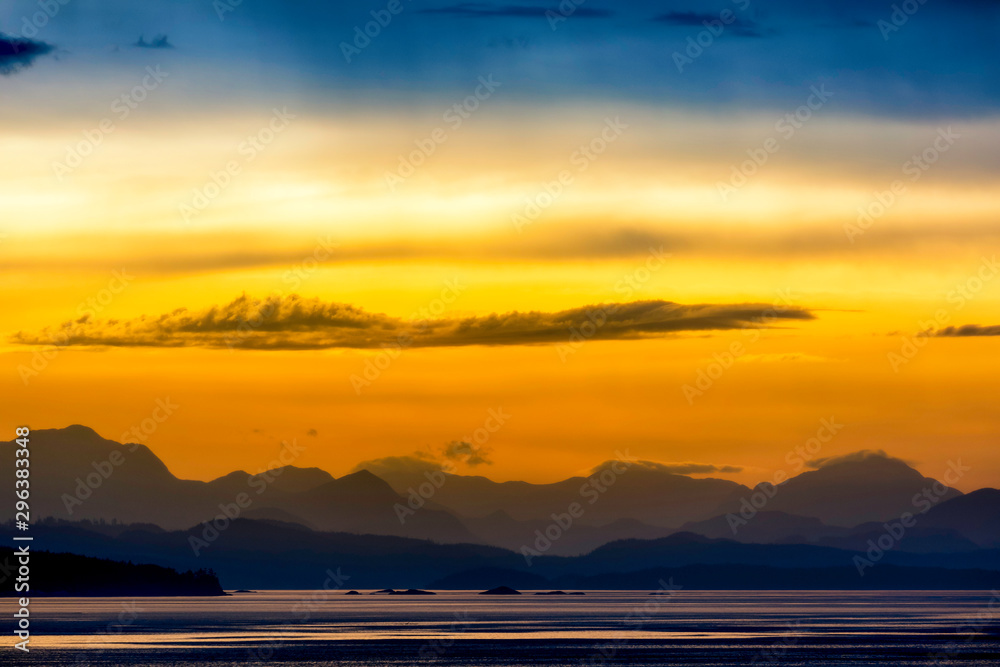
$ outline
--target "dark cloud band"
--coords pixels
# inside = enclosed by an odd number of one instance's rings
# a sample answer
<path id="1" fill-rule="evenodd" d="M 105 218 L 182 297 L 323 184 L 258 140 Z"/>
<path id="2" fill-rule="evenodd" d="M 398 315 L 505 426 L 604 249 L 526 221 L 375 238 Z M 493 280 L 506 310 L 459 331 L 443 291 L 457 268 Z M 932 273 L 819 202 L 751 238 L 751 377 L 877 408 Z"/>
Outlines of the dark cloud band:
<path id="1" fill-rule="evenodd" d="M 0 33 L 0 75 L 10 75 L 30 66 L 37 57 L 50 53 L 54 47 L 44 42 L 29 39 L 10 36 Z"/>
<path id="2" fill-rule="evenodd" d="M 1000 325 L 989 326 L 973 325 L 966 325 L 958 327 L 948 327 L 939 331 L 935 336 L 942 337 L 987 337 L 1000 336 Z"/>
<path id="3" fill-rule="evenodd" d="M 814 320 L 814 314 L 802 308 L 780 308 L 759 304 L 717 304 L 685 305 L 659 300 L 594 305 L 555 312 L 536 311 L 497 313 L 484 316 L 428 319 L 415 321 L 367 311 L 352 305 L 302 298 L 295 295 L 255 300 L 245 295 L 227 304 L 195 312 L 182 308 L 166 314 L 123 320 L 96 320 L 88 316 L 37 332 L 19 332 L 11 338 L 15 344 L 34 345 L 121 347 L 195 347 L 268 350 L 295 350 L 344 348 L 367 349 L 398 347 L 504 346 L 567 342 L 577 337 L 587 340 L 629 340 L 661 338 L 678 333 L 773 327 L 785 322 Z"/>
<path id="4" fill-rule="evenodd" d="M 438 8 L 425 9 L 418 12 L 424 14 L 439 14 L 472 17 L 500 17 L 529 18 L 546 17 L 552 14 L 561 14 L 561 10 L 557 7 L 514 5 L 507 4 L 499 5 L 484 3 L 460 3 Z M 573 17 L 581 17 L 598 18 L 612 16 L 612 12 L 605 10 L 582 7 L 574 7 Z"/>

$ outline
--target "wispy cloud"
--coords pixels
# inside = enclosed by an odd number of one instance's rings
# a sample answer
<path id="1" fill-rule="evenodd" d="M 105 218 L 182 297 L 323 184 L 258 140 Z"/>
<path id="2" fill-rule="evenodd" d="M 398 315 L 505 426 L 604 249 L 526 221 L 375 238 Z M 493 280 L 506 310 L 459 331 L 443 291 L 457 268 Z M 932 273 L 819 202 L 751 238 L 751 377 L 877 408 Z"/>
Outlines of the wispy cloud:
<path id="1" fill-rule="evenodd" d="M 44 42 L 29 39 L 10 36 L 0 33 L 0 75 L 10 75 L 30 66 L 37 57 L 50 53 L 54 47 Z"/>
<path id="2" fill-rule="evenodd" d="M 819 469 L 843 463 L 857 463 L 875 459 L 892 460 L 906 462 L 901 459 L 888 455 L 885 450 L 862 450 L 844 455 L 820 458 L 807 461 L 806 464 L 811 468 Z"/>
<path id="3" fill-rule="evenodd" d="M 651 247 L 688 258 L 726 258 L 781 259 L 832 256 L 842 252 L 844 235 L 840 225 L 823 229 L 749 229 L 745 226 L 721 226 L 712 230 L 687 228 L 665 230 L 636 225 L 597 228 L 596 224 L 571 226 L 558 223 L 523 240 L 488 234 L 458 240 L 442 236 L 364 241 L 334 250 L 332 261 L 342 264 L 351 262 L 416 261 L 424 258 L 474 260 L 558 261 L 639 258 L 647 256 Z M 149 274 L 189 274 L 269 266 L 282 267 L 300 262 L 313 251 L 314 242 L 290 248 L 278 234 L 237 234 L 216 231 L 190 234 L 182 239 L 137 231 L 118 235 L 130 258 Z M 931 244 L 978 247 L 1000 241 L 998 225 L 978 222 L 948 226 L 915 224 L 905 228 L 886 228 L 866 240 L 865 247 L 851 251 L 867 253 L 918 251 Z M 0 265 L 0 274 L 18 271 L 52 271 L 101 270 L 119 259 L 96 234 L 68 234 L 51 242 L 58 251 L 7 257 Z"/>
<path id="4" fill-rule="evenodd" d="M 720 23 L 720 14 L 716 14 L 688 11 L 672 11 L 653 17 L 652 21 L 675 26 L 704 28 L 708 25 Z M 736 35 L 746 37 L 762 37 L 768 32 L 757 23 L 751 20 L 735 17 L 728 23 L 724 23 L 724 28 Z"/>
<path id="5" fill-rule="evenodd" d="M 441 456 L 450 461 L 464 463 L 467 465 L 474 467 L 481 465 L 492 465 L 492 460 L 490 459 L 491 449 L 478 446 L 468 442 L 462 441 L 454 441 L 445 446 Z"/>
<path id="6" fill-rule="evenodd" d="M 551 13 L 562 14 L 557 4 L 550 7 L 469 2 L 422 10 L 418 13 L 429 14 L 446 14 L 470 17 L 521 17 L 530 18 L 545 17 Z M 594 18 L 612 16 L 612 12 L 605 10 L 586 7 L 576 7 L 573 16 Z"/>
<path id="7" fill-rule="evenodd" d="M 406 456 L 391 456 L 374 459 L 361 462 L 352 468 L 351 473 L 367 470 L 375 475 L 384 479 L 391 479 L 397 476 L 414 476 L 421 475 L 426 472 L 432 472 L 442 470 L 444 463 L 435 457 L 423 452 L 417 452 L 412 455 Z"/>
<path id="8" fill-rule="evenodd" d="M 987 326 L 975 325 L 966 325 L 957 327 L 948 327 L 937 332 L 936 336 L 941 337 L 983 337 L 1000 336 L 1000 325 Z"/>
<path id="9" fill-rule="evenodd" d="M 131 45 L 138 48 L 157 49 L 173 49 L 174 45 L 170 43 L 167 35 L 163 34 L 159 34 L 149 41 L 145 40 L 144 36 L 140 36 L 139 39 Z"/>
<path id="10" fill-rule="evenodd" d="M 454 469 L 450 465 L 450 461 L 457 460 L 472 467 L 485 463 L 490 465 L 491 461 L 477 461 L 468 459 L 468 452 L 460 447 L 456 457 L 449 457 L 449 451 L 452 445 L 467 445 L 477 452 L 481 449 L 468 443 L 452 443 L 439 455 L 419 451 L 407 456 L 392 456 L 369 460 L 357 464 L 351 472 L 367 470 L 378 476 L 388 479 L 416 476 L 429 472 L 443 470 L 454 473 Z M 741 466 L 695 462 L 666 463 L 647 461 L 637 461 L 632 464 L 632 469 L 642 469 L 670 474 L 684 475 L 740 473 L 745 469 Z M 597 473 L 618 462 L 609 460 L 591 469 L 587 474 Z"/>
<path id="11" fill-rule="evenodd" d="M 352 305 L 291 296 L 257 300 L 244 295 L 229 303 L 198 311 L 182 308 L 166 314 L 122 320 L 97 320 L 87 316 L 36 332 L 19 332 L 11 338 L 15 344 L 79 346 L 241 348 L 263 350 L 297 350 L 342 348 L 377 349 L 389 346 L 424 347 L 524 345 L 567 341 L 571 332 L 585 327 L 594 329 L 591 340 L 611 340 L 660 338 L 681 332 L 730 330 L 767 323 L 804 321 L 816 318 L 810 311 L 800 308 L 775 309 L 764 304 L 708 304 L 686 305 L 660 300 L 613 304 L 599 304 L 555 312 L 518 311 L 481 316 L 444 318 L 415 322 L 383 314 L 371 313 Z"/>
<path id="12" fill-rule="evenodd" d="M 350 472 L 366 470 L 386 480 L 392 480 L 398 477 L 409 477 L 422 475 L 427 472 L 443 471 L 454 474 L 458 471 L 456 464 L 463 465 L 473 468 L 492 465 L 493 461 L 489 457 L 492 450 L 463 441 L 454 441 L 433 452 L 417 451 L 410 455 L 382 457 L 358 463 Z"/>

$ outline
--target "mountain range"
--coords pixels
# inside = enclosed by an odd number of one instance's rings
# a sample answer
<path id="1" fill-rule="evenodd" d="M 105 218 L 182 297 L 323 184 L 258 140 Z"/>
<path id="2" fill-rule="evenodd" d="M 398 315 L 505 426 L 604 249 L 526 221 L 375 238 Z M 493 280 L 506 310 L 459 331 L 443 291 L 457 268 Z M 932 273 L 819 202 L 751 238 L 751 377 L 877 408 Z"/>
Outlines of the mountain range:
<path id="1" fill-rule="evenodd" d="M 149 562 L 181 569 L 215 568 L 231 587 L 308 587 L 332 563 L 349 565 L 375 587 L 426 587 L 449 582 L 506 585 L 497 574 L 559 586 L 583 577 L 620 575 L 669 568 L 714 567 L 836 569 L 856 569 L 855 557 L 872 561 L 871 573 L 897 568 L 932 568 L 943 585 L 960 583 L 949 571 L 1000 572 L 1000 490 L 984 489 L 965 494 L 925 476 L 897 458 L 870 452 L 827 461 L 776 486 L 749 487 L 726 480 L 688 477 L 648 462 L 605 462 L 589 474 L 550 484 L 502 482 L 429 470 L 379 476 L 365 469 L 337 478 L 320 469 L 286 466 L 255 475 L 240 470 L 207 482 L 178 479 L 147 446 L 109 441 L 83 425 L 33 432 L 31 442 L 32 516 L 36 533 L 44 531 L 45 548 L 99 557 Z M 0 457 L 13 468 L 15 442 L 0 443 Z M 13 520 L 11 507 L 0 508 L 0 523 Z M 773 582 L 775 574 L 761 570 L 761 581 Z M 493 575 L 469 579 L 467 572 Z M 280 553 L 281 575 L 273 574 Z"/>
<path id="2" fill-rule="evenodd" d="M 419 538 L 444 543 L 480 543 L 516 550 L 531 544 L 576 502 L 583 511 L 547 550 L 548 555 L 579 555 L 615 539 L 655 539 L 683 530 L 714 537 L 757 542 L 800 542 L 846 546 L 884 522 L 921 509 L 914 500 L 938 483 L 940 506 L 953 507 L 963 494 L 927 478 L 902 461 L 880 454 L 846 457 L 793 477 L 777 487 L 753 489 L 731 481 L 674 474 L 655 464 L 640 461 L 603 478 L 601 474 L 624 468 L 614 461 L 600 464 L 589 477 L 574 477 L 555 483 L 495 482 L 483 477 L 428 471 L 379 477 L 365 469 L 339 478 L 319 469 L 288 466 L 253 475 L 240 470 L 208 482 L 177 479 L 157 456 L 144 445 L 116 443 L 79 424 L 62 429 L 39 430 L 32 433 L 32 509 L 35 516 L 71 520 L 84 519 L 153 524 L 169 530 L 186 529 L 224 513 L 243 493 L 246 507 L 237 507 L 239 518 L 283 520 L 317 530 Z M 950 548 L 996 545 L 997 525 L 963 509 L 950 509 L 921 524 L 908 538 L 946 536 Z M 0 443 L 0 457 L 12 465 L 15 443 Z M 964 500 L 962 507 L 977 508 L 994 497 L 988 493 L 981 499 Z M 749 508 L 753 519 L 734 527 L 732 517 L 746 517 Z M 11 507 L 0 508 L 0 520 L 10 520 Z"/>
<path id="3" fill-rule="evenodd" d="M 746 544 L 682 533 L 655 540 L 625 540 L 609 543 L 585 555 L 573 557 L 541 556 L 528 563 L 522 554 L 495 547 L 471 544 L 443 544 L 407 538 L 314 531 L 298 525 L 266 520 L 236 519 L 197 552 L 191 546 L 192 531 L 165 531 L 155 526 L 46 521 L 31 528 L 37 544 L 44 544 L 46 549 L 111 560 L 150 563 L 179 570 L 212 569 L 226 589 L 316 589 L 332 578 L 343 578 L 349 588 L 489 589 L 501 585 L 535 589 L 656 589 L 658 577 L 671 578 L 688 588 L 723 589 L 797 588 L 818 589 L 871 589 L 888 588 L 933 589 L 990 588 L 1000 586 L 1000 550 L 980 550 L 963 554 L 886 551 L 861 575 L 855 561 L 871 557 L 869 553 L 820 546 Z M 7 541 L 16 533 L 9 524 L 0 527 L 0 540 Z M 0 562 L 0 572 L 15 564 Z"/>

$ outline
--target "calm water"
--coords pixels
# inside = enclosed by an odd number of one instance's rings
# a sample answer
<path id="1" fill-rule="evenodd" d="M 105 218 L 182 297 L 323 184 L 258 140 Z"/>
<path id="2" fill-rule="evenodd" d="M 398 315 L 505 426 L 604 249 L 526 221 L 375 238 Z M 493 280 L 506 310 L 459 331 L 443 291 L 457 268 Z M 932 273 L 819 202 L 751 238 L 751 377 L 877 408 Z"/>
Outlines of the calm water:
<path id="1" fill-rule="evenodd" d="M 344 596 L 343 592 L 284 591 L 243 594 L 225 598 L 55 599 L 33 601 L 32 650 L 28 656 L 3 646 L 0 664 L 77 665 L 330 665 L 684 665 L 943 665 L 1000 665 L 1000 599 L 989 594 L 943 593 L 682 592 L 656 597 L 638 593 L 592 592 L 583 597 L 482 597 L 473 593 L 445 592 L 433 597 Z"/>

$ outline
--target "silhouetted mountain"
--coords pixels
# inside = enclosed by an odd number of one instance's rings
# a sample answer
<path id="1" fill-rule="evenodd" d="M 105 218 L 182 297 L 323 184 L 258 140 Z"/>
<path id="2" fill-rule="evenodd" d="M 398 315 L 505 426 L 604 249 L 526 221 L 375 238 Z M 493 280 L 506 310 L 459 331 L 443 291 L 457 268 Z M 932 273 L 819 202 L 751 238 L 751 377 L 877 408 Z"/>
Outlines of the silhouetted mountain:
<path id="1" fill-rule="evenodd" d="M 650 541 L 628 540 L 610 543 L 586 555 L 574 558 L 543 556 L 534 559 L 532 571 L 551 577 L 569 573 L 585 575 L 607 572 L 625 572 L 662 567 L 682 567 L 690 565 L 731 564 L 787 568 L 804 567 L 836 567 L 852 564 L 854 555 L 866 555 L 867 544 L 862 549 L 848 550 L 825 546 L 801 544 L 742 544 L 731 540 L 711 539 L 691 533 L 677 533 L 669 537 Z M 970 553 L 914 553 L 891 548 L 878 558 L 879 563 L 918 567 L 967 568 L 1000 569 L 1000 550 L 981 550 Z"/>
<path id="2" fill-rule="evenodd" d="M 269 471 L 268 490 L 272 492 L 283 493 L 299 493 L 308 491 L 333 481 L 335 478 L 325 471 L 318 468 L 299 468 L 292 466 L 285 466 Z M 243 471 L 236 471 L 207 483 L 212 487 L 229 495 L 234 495 L 248 489 L 253 475 Z"/>
<path id="3" fill-rule="evenodd" d="M 208 482 L 177 479 L 146 446 L 117 444 L 82 426 L 32 432 L 32 513 L 37 517 L 158 525 L 175 531 L 217 518 L 226 523 L 234 517 L 273 522 L 320 531 L 409 537 L 447 543 L 481 543 L 518 551 L 526 547 L 550 557 L 580 555 L 617 540 L 656 540 L 680 529 L 710 537 L 754 544 L 796 544 L 865 550 L 869 540 L 877 540 L 887 521 L 897 520 L 905 511 L 919 515 L 919 521 L 893 549 L 902 553 L 970 553 L 980 547 L 1000 547 L 1000 492 L 987 489 L 965 497 L 883 453 L 863 453 L 817 463 L 818 467 L 773 488 L 759 510 L 746 504 L 766 496 L 729 480 L 689 478 L 648 462 L 604 463 L 588 477 L 575 477 L 555 483 L 495 482 L 485 478 L 437 473 L 431 486 L 423 471 L 403 475 L 388 471 L 392 484 L 365 470 L 336 479 L 321 469 L 286 466 L 255 475 L 240 470 Z M 0 459 L 13 467 L 15 443 L 0 443 Z M 568 529 L 552 525 L 558 521 L 564 526 L 570 506 L 580 509 Z M 427 501 L 410 491 L 421 486 L 435 489 Z M 12 519 L 12 505 L 0 506 L 0 521 Z M 927 510 L 926 493 L 938 501 Z M 963 562 L 991 557 L 981 554 Z"/>
<path id="4" fill-rule="evenodd" d="M 87 427 L 75 425 L 62 429 L 32 431 L 31 437 L 31 488 L 32 514 L 39 517 L 54 516 L 70 519 L 115 519 L 124 523 L 148 522 L 167 527 L 189 526 L 195 517 L 205 517 L 197 508 L 212 505 L 206 483 L 178 480 L 150 450 L 142 445 L 125 446 L 103 438 Z M 0 443 L 0 460 L 5 468 L 13 469 L 16 445 L 12 442 Z M 0 507 L 0 519 L 12 519 L 13 506 Z"/>
<path id="5" fill-rule="evenodd" d="M 124 530 L 116 538 L 94 531 L 86 524 L 52 521 L 37 523 L 31 528 L 36 543 L 45 544 L 47 548 L 95 557 L 153 563 L 178 569 L 211 568 L 218 573 L 226 589 L 314 589 L 322 586 L 330 569 L 351 576 L 344 588 L 426 588 L 431 581 L 475 565 L 516 568 L 524 562 L 518 554 L 491 547 L 468 544 L 447 545 L 399 537 L 311 531 L 295 525 L 237 519 L 195 554 L 191 540 L 202 537 L 202 525 L 187 531 Z M 0 526 L 0 539 L 8 541 L 14 533 L 12 525 Z"/>
<path id="6" fill-rule="evenodd" d="M 149 449 L 141 445 L 122 445 L 103 438 L 88 427 L 79 426 L 31 432 L 32 511 L 35 516 L 74 520 L 89 519 L 135 523 L 152 523 L 168 529 L 187 528 L 225 513 L 290 522 L 325 530 L 418 537 L 446 542 L 474 541 L 473 537 L 457 519 L 446 512 L 425 508 L 400 522 L 395 507 L 406 502 L 385 482 L 366 471 L 336 479 L 320 469 L 285 466 L 254 475 L 238 471 L 208 482 L 177 479 Z M 0 460 L 13 469 L 15 442 L 0 443 Z M 0 521 L 13 518 L 13 505 L 0 508 Z"/>
<path id="7" fill-rule="evenodd" d="M 270 521 L 288 525 L 297 525 L 312 530 L 317 530 L 316 526 L 309 522 L 284 510 L 271 507 L 267 507 L 255 508 L 251 507 L 242 513 L 243 518 L 262 521 Z"/>
<path id="8" fill-rule="evenodd" d="M 613 543 L 581 557 L 539 556 L 530 567 L 521 554 L 491 547 L 465 544 L 440 544 L 397 537 L 313 532 L 301 527 L 236 519 L 196 554 L 191 545 L 192 531 L 169 532 L 126 529 L 114 537 L 91 530 L 87 524 L 42 522 L 31 529 L 36 541 L 54 550 L 105 558 L 153 563 L 181 570 L 212 568 L 226 588 L 267 589 L 319 589 L 335 575 L 351 577 L 340 582 L 344 588 L 439 588 L 483 589 L 504 584 L 529 589 L 617 588 L 621 583 L 611 575 L 697 566 L 717 568 L 717 572 L 751 571 L 755 568 L 822 570 L 850 569 L 862 583 L 843 583 L 846 588 L 869 588 L 870 576 L 886 567 L 1000 571 L 1000 552 L 983 550 L 967 554 L 925 554 L 888 550 L 861 577 L 855 568 L 855 557 L 871 557 L 867 553 L 810 545 L 755 545 L 682 534 L 651 541 L 632 540 Z M 828 588 L 828 582 L 812 578 L 813 574 L 789 576 L 788 582 L 795 581 L 806 587 Z M 939 573 L 933 575 L 938 578 L 927 583 L 914 579 L 909 588 L 935 588 L 933 581 L 966 581 Z M 15 532 L 10 524 L 0 528 L 0 541 L 9 539 Z M 641 589 L 651 586 L 636 579 L 630 584 Z M 0 563 L 0 568 L 11 568 L 13 563 Z M 591 577 L 604 577 L 602 584 Z"/>
<path id="9" fill-rule="evenodd" d="M 900 538 L 894 541 L 893 550 L 912 553 L 952 554 L 985 551 L 955 530 L 930 528 L 919 523 L 907 528 Z M 873 522 L 850 529 L 846 535 L 821 539 L 816 543 L 842 549 L 863 551 L 869 548 L 870 543 L 877 543 L 887 532 L 885 523 Z"/>
<path id="10" fill-rule="evenodd" d="M 471 531 L 490 543 L 510 547 L 526 542 L 522 536 L 551 523 L 553 513 L 562 514 L 571 503 L 581 503 L 585 513 L 575 522 L 580 535 L 555 548 L 562 553 L 579 553 L 603 541 L 624 537 L 656 538 L 656 528 L 678 528 L 704 530 L 715 536 L 758 542 L 792 541 L 800 534 L 807 541 L 840 535 L 839 529 L 875 521 L 897 519 L 905 512 L 918 513 L 926 509 L 914 497 L 937 488 L 944 490 L 939 502 L 960 496 L 962 492 L 940 485 L 901 461 L 879 452 L 866 452 L 818 463 L 819 467 L 792 478 L 764 496 L 747 487 L 727 480 L 694 478 L 671 473 L 655 465 L 638 461 L 621 474 L 608 476 L 616 481 L 598 494 L 587 480 L 597 480 L 612 462 L 599 466 L 590 478 L 576 477 L 551 484 L 532 484 L 524 482 L 494 482 L 484 477 L 445 474 L 446 482 L 433 495 L 434 504 L 460 516 Z M 426 471 L 385 469 L 381 473 L 401 496 L 425 482 Z M 743 537 L 719 523 L 718 516 L 758 513 Z M 746 505 L 751 499 L 767 498 L 763 506 Z M 779 513 L 799 519 L 781 519 Z M 587 528 L 602 528 L 587 535 Z M 761 520 L 761 510 L 771 515 Z M 617 524 L 622 520 L 639 523 Z"/>
<path id="11" fill-rule="evenodd" d="M 453 516 L 446 512 L 425 508 L 407 514 L 403 523 L 395 508 L 399 506 L 406 507 L 406 500 L 395 493 L 387 483 L 369 472 L 361 471 L 331 481 L 302 493 L 267 501 L 300 517 L 323 530 L 334 530 L 361 534 L 394 535 L 428 539 L 444 542 L 476 542 L 474 536 Z"/>
<path id="12" fill-rule="evenodd" d="M 724 504 L 751 489 L 732 481 L 717 479 L 699 479 L 671 473 L 642 462 L 634 463 L 622 472 L 605 475 L 613 483 L 606 485 L 601 482 L 601 473 L 609 469 L 613 461 L 597 467 L 590 477 L 574 477 L 552 484 L 533 484 L 519 481 L 495 482 L 484 477 L 445 474 L 446 482 L 434 493 L 433 502 L 462 517 L 483 518 L 502 512 L 515 521 L 549 523 L 553 513 L 565 513 L 572 502 L 581 504 L 585 512 L 577 523 L 581 525 L 600 526 L 628 518 L 649 526 L 675 528 L 688 521 L 704 519 L 720 514 Z M 402 474 L 382 473 L 397 492 L 403 495 L 427 481 L 422 474 Z"/>
<path id="13" fill-rule="evenodd" d="M 726 539 L 744 543 L 765 544 L 795 544 L 825 546 L 854 551 L 866 551 L 870 541 L 877 542 L 886 531 L 886 522 L 870 522 L 851 528 L 829 526 L 814 518 L 791 515 L 783 512 L 762 511 L 750 520 L 733 522 L 732 515 L 721 516 L 705 521 L 686 524 L 683 530 L 714 539 Z M 894 540 L 893 550 L 916 553 L 943 553 L 974 552 L 981 547 L 955 529 L 933 526 L 920 515 L 916 515 L 915 525 L 907 528 L 901 538 Z M 961 496 L 949 502 L 956 502 L 965 496 Z M 899 523 L 897 518 L 889 523 Z"/>
<path id="14" fill-rule="evenodd" d="M 49 596 L 73 597 L 82 596 L 120 597 L 151 596 L 218 596 L 225 595 L 214 572 L 203 570 L 180 573 L 172 569 L 155 565 L 126 563 L 71 554 L 31 550 L 30 555 L 31 572 L 30 581 L 30 597 Z M 0 596 L 22 596 L 26 594 L 15 590 L 15 577 L 0 577 Z M 6 565 L 15 559 L 15 550 L 0 546 L 0 561 Z"/>
<path id="15" fill-rule="evenodd" d="M 775 496 L 767 502 L 766 509 L 819 519 L 833 526 L 851 527 L 867 522 L 897 519 L 905 512 L 916 514 L 922 510 L 913 498 L 935 487 L 936 480 L 924 476 L 904 462 L 880 453 L 871 453 L 866 456 L 853 456 L 828 462 L 815 470 L 808 471 L 790 479 L 778 487 Z M 958 490 L 944 487 L 942 501 L 962 495 Z M 727 511 L 738 511 L 737 507 Z"/>
<path id="16" fill-rule="evenodd" d="M 827 525 L 817 518 L 800 516 L 776 511 L 760 511 L 750 520 L 733 519 L 728 515 L 722 515 L 700 522 L 691 522 L 684 525 L 680 530 L 715 539 L 728 539 L 740 542 L 773 544 L 782 543 L 816 543 L 825 538 L 848 534 L 848 529 Z"/>
<path id="17" fill-rule="evenodd" d="M 1000 489 L 981 489 L 965 495 L 948 500 L 937 505 L 920 518 L 920 526 L 935 529 L 956 531 L 969 540 L 982 547 L 1000 548 Z"/>
<path id="18" fill-rule="evenodd" d="M 549 554 L 570 556 L 583 554 L 611 541 L 623 539 L 653 539 L 671 534 L 673 529 L 651 526 L 629 519 L 622 519 L 599 527 L 578 523 L 569 530 L 564 531 L 560 539 L 552 543 Z M 501 510 L 486 517 L 479 518 L 459 517 L 463 523 L 479 542 L 518 551 L 524 546 L 532 546 L 552 523 L 554 519 L 517 521 Z"/>

